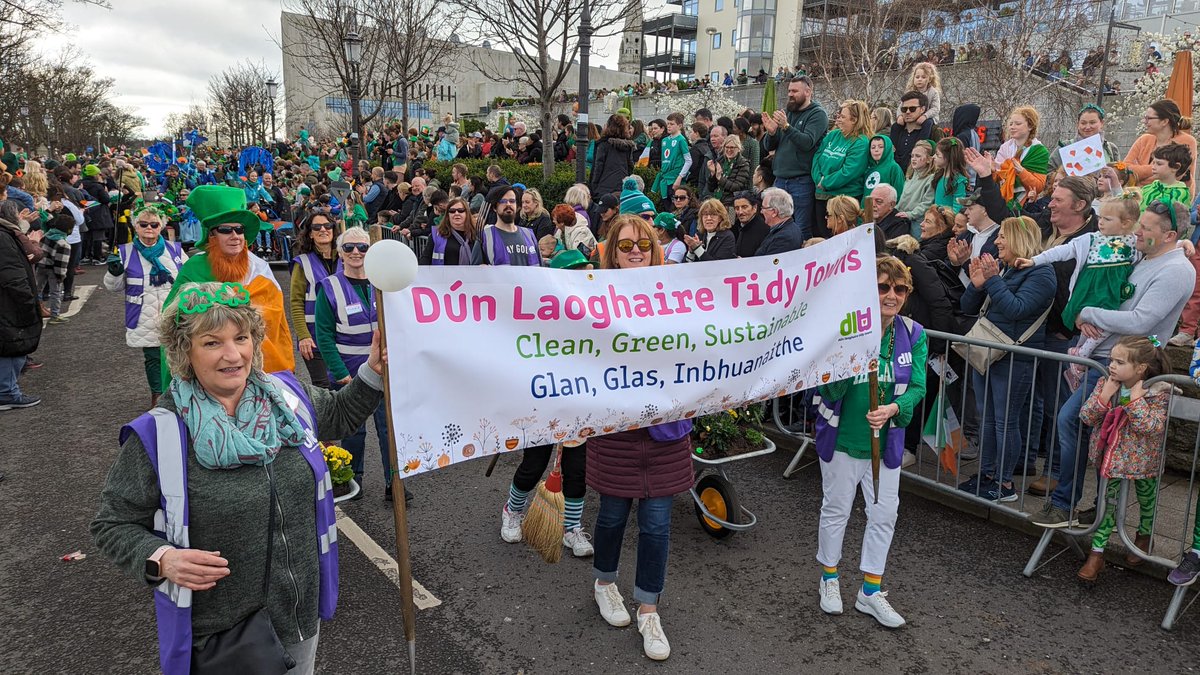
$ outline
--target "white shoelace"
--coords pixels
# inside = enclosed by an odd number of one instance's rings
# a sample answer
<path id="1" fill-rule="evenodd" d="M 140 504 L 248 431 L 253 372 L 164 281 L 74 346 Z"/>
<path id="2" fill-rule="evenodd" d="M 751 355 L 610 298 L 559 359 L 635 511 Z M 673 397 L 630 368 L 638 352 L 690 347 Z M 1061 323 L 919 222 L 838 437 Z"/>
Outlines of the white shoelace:
<path id="1" fill-rule="evenodd" d="M 879 597 L 877 603 L 882 610 L 889 612 L 895 613 L 894 609 L 890 605 L 886 598 L 888 592 L 879 591 L 872 595 Z"/>
<path id="2" fill-rule="evenodd" d="M 654 640 L 659 640 L 663 639 L 659 618 L 656 614 L 649 614 L 644 624 L 643 630 L 648 630 L 650 634 L 649 637 Z"/>
<path id="3" fill-rule="evenodd" d="M 610 612 L 617 612 L 624 609 L 623 602 L 621 598 L 617 594 L 613 592 L 615 589 L 613 583 L 605 586 L 600 587 L 605 598 L 609 605 Z"/>

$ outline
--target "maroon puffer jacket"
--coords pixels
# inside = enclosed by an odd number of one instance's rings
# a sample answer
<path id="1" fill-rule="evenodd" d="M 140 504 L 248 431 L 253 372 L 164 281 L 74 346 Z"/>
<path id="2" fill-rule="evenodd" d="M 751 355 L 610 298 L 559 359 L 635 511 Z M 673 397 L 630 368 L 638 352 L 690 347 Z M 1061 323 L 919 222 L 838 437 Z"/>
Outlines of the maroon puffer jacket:
<path id="1" fill-rule="evenodd" d="M 589 438 L 587 442 L 587 457 L 586 480 L 588 485 L 600 494 L 618 497 L 639 499 L 674 495 L 689 490 L 694 481 L 691 453 L 691 438 L 689 433 L 676 441 L 662 442 L 654 440 L 645 428 Z"/>

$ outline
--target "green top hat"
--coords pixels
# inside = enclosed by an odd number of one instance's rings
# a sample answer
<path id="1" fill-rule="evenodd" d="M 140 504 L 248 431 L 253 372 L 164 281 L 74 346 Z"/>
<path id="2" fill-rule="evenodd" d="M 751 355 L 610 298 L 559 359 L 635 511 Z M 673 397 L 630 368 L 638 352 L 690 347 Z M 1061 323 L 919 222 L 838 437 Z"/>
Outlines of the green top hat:
<path id="1" fill-rule="evenodd" d="M 187 199 L 187 204 L 200 222 L 202 227 L 201 239 L 195 245 L 202 249 L 206 243 L 209 229 L 224 224 L 239 224 L 245 227 L 245 238 L 247 242 L 254 241 L 262 225 L 261 219 L 246 208 L 246 197 L 243 190 L 235 187 L 215 185 L 203 185 L 192 190 Z"/>
<path id="2" fill-rule="evenodd" d="M 550 267 L 554 269 L 579 269 L 591 263 L 580 250 L 568 250 L 559 253 L 550 260 Z"/>

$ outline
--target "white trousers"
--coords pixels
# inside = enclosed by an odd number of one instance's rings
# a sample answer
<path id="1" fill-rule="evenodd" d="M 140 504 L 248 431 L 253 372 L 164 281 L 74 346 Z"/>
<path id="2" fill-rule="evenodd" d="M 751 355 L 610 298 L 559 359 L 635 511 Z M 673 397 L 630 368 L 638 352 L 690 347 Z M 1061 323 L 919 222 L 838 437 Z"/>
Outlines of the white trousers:
<path id="1" fill-rule="evenodd" d="M 867 520 L 861 552 L 860 569 L 865 574 L 883 575 L 888 554 L 894 533 L 898 510 L 900 469 L 890 469 L 881 463 L 879 482 L 879 502 L 875 504 L 870 459 L 853 459 L 844 452 L 835 451 L 830 462 L 821 461 L 823 496 L 819 525 L 818 562 L 825 566 L 837 567 L 842 556 L 842 546 L 847 523 L 860 485 L 865 502 Z"/>

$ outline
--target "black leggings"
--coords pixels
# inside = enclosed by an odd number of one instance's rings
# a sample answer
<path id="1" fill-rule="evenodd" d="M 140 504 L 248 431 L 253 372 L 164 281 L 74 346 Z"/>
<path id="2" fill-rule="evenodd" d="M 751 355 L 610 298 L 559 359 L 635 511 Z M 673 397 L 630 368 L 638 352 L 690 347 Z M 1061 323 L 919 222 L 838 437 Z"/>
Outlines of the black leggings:
<path id="1" fill-rule="evenodd" d="M 522 460 L 513 477 L 513 484 L 518 490 L 529 492 L 535 487 L 553 458 L 554 444 L 529 447 L 525 449 Z M 561 466 L 563 478 L 563 496 L 569 498 L 584 498 L 586 491 L 585 473 L 586 461 L 586 443 L 577 447 L 563 447 Z"/>

